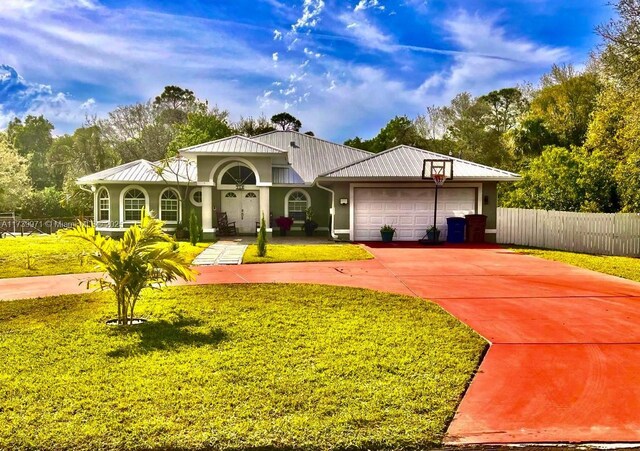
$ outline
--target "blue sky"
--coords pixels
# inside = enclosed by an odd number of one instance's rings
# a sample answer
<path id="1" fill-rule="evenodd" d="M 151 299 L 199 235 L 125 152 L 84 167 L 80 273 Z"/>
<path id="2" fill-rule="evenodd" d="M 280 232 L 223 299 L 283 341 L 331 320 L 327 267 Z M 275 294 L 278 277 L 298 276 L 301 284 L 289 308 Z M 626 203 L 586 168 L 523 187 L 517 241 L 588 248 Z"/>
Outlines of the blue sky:
<path id="1" fill-rule="evenodd" d="M 0 0 L 0 129 L 15 115 L 43 114 L 55 124 L 57 134 L 73 131 L 89 113 L 103 116 L 116 106 L 146 100 L 160 93 L 165 85 L 173 84 L 192 89 L 197 96 L 230 111 L 232 119 L 263 113 L 268 116 L 286 110 L 303 120 L 303 128 L 329 139 L 340 140 L 357 135 L 370 138 L 394 115 L 423 113 L 427 106 L 445 104 L 458 92 L 467 91 L 477 95 L 527 81 L 533 83 L 556 62 L 583 65 L 598 42 L 593 27 L 610 19 L 612 13 L 605 0 L 341 0 L 164 0 Z"/>

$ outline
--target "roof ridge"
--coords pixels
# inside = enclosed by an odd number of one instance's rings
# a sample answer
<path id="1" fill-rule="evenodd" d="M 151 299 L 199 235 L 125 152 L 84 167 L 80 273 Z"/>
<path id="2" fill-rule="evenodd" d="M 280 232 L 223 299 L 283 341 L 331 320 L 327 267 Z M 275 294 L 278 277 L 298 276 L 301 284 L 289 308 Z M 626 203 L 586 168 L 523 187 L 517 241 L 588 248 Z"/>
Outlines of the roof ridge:
<path id="1" fill-rule="evenodd" d="M 405 145 L 400 145 L 388 150 L 392 150 L 400 147 L 404 147 L 419 151 L 437 155 L 445 157 L 452 160 L 469 164 L 479 167 L 487 169 L 499 171 L 511 175 L 518 176 L 518 174 L 502 169 L 490 166 L 456 157 L 448 155 L 441 154 L 441 153 L 419 148 L 413 146 Z"/>
<path id="2" fill-rule="evenodd" d="M 264 136 L 271 134 L 278 133 L 294 133 L 300 135 L 320 141 L 334 145 L 346 148 L 346 149 L 353 150 L 367 154 L 373 154 L 373 152 L 368 151 L 343 144 L 330 141 L 326 139 L 315 136 L 309 135 L 297 131 L 289 130 L 275 130 L 263 133 L 259 135 L 254 136 L 253 138 Z"/>

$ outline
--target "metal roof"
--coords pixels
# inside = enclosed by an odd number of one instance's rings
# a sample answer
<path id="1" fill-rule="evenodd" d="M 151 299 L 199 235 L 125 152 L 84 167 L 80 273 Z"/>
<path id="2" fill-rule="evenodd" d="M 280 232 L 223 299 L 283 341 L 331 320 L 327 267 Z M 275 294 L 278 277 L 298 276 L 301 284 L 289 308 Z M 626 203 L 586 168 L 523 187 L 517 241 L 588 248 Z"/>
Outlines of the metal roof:
<path id="1" fill-rule="evenodd" d="M 277 167 L 273 166 L 272 169 L 272 184 L 303 184 L 305 183 L 301 176 L 293 169 L 290 167 Z"/>
<path id="2" fill-rule="evenodd" d="M 337 168 L 344 166 L 372 155 L 370 152 L 331 142 L 313 136 L 291 131 L 274 131 L 251 138 L 253 139 L 288 152 L 288 159 L 292 169 L 300 176 L 305 183 L 313 183 L 319 175 Z"/>
<path id="3" fill-rule="evenodd" d="M 287 151 L 253 139 L 238 135 L 233 136 L 185 148 L 180 150 L 181 153 L 204 154 L 225 154 L 229 153 L 238 154 L 281 154 Z"/>
<path id="4" fill-rule="evenodd" d="M 453 179 L 510 181 L 519 180 L 519 175 L 514 173 L 468 161 L 408 146 L 401 145 L 374 155 L 354 163 L 348 164 L 341 168 L 326 172 L 320 177 L 335 178 L 408 178 L 421 179 L 424 159 L 449 159 L 454 161 L 453 168 Z"/>
<path id="5" fill-rule="evenodd" d="M 196 167 L 193 161 L 183 158 L 174 158 L 169 160 L 167 167 L 163 167 L 163 162 L 152 162 L 142 159 L 130 162 L 92 174 L 81 177 L 77 181 L 78 184 L 90 184 L 102 182 L 148 182 L 155 183 L 159 182 L 168 183 L 185 183 L 196 181 Z M 162 168 L 162 173 L 158 171 Z"/>

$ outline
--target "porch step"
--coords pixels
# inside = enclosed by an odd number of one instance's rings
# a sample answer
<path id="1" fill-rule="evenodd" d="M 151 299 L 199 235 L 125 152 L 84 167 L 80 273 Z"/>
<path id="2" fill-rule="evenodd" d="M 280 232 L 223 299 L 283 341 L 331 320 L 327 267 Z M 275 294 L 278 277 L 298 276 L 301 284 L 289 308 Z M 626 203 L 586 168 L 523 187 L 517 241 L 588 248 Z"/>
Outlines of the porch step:
<path id="1" fill-rule="evenodd" d="M 247 245 L 226 241 L 225 241 L 212 244 L 195 258 L 192 264 L 196 266 L 230 265 L 238 265 L 242 263 L 243 254 L 247 248 Z"/>

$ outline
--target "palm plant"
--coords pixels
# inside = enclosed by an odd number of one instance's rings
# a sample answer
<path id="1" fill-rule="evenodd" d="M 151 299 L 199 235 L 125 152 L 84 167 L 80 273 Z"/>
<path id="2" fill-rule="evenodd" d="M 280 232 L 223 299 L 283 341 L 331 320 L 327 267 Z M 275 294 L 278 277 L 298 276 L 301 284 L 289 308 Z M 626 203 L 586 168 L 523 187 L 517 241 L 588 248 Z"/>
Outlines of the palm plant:
<path id="1" fill-rule="evenodd" d="M 110 290 L 114 293 L 118 307 L 118 325 L 129 325 L 133 323 L 136 302 L 145 288 L 159 288 L 178 278 L 188 281 L 195 279 L 195 274 L 178 250 L 178 246 L 174 239 L 162 230 L 163 223 L 143 212 L 141 224 L 132 226 L 125 232 L 121 241 L 102 236 L 93 225 L 78 224 L 74 229 L 63 232 L 66 236 L 79 238 L 91 243 L 95 251 L 89 257 L 96 265 L 96 269 L 104 273 L 101 277 L 88 281 L 87 285 L 97 285 L 99 290 Z"/>

